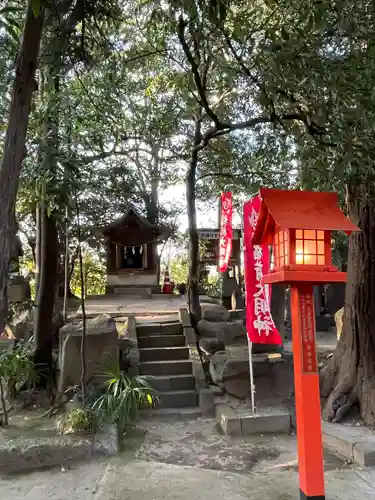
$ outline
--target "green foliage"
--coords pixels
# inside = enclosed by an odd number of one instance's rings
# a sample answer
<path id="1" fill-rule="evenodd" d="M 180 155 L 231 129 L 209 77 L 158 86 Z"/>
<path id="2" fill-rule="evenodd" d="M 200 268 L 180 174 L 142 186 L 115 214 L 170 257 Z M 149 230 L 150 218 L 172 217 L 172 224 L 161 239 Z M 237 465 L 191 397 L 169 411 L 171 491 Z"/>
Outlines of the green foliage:
<path id="1" fill-rule="evenodd" d="M 98 256 L 94 251 L 88 248 L 83 252 L 83 265 L 85 289 L 86 296 L 104 294 L 106 286 L 106 268 Z M 80 297 L 81 295 L 80 269 L 76 266 L 72 275 L 70 284 L 71 290 L 75 296 Z"/>
<path id="2" fill-rule="evenodd" d="M 31 387 L 37 382 L 37 375 L 32 357 L 32 351 L 27 347 L 21 344 L 13 349 L 5 352 L 0 355 L 0 377 L 3 387 L 5 385 L 7 397 L 14 398 L 21 387 Z"/>
<path id="3" fill-rule="evenodd" d="M 181 257 L 177 257 L 171 259 L 169 263 L 169 270 L 171 279 L 177 284 L 180 283 L 187 283 L 188 273 L 188 262 L 186 258 Z"/>
<path id="4" fill-rule="evenodd" d="M 127 425 L 135 420 L 140 410 L 153 406 L 157 403 L 158 399 L 148 381 L 143 377 L 139 376 L 131 378 L 124 375 L 119 369 L 117 363 L 112 363 L 109 367 L 103 374 L 106 379 L 106 391 L 94 403 L 92 407 L 99 421 L 111 423 L 116 425 L 120 432 L 124 431 Z"/>
<path id="5" fill-rule="evenodd" d="M 96 415 L 92 409 L 88 407 L 77 407 L 79 408 L 74 408 L 68 411 L 63 412 L 58 415 L 56 421 L 57 427 L 60 433 L 68 434 L 71 433 L 94 433 L 98 427 L 98 423 Z"/>
<path id="6" fill-rule="evenodd" d="M 9 3 L 7 6 L 0 8 L 0 29 L 3 29 L 6 34 L 7 35 L 18 45 L 20 40 L 21 32 L 20 14 L 22 15 L 24 11 L 23 7 L 16 4 Z"/>

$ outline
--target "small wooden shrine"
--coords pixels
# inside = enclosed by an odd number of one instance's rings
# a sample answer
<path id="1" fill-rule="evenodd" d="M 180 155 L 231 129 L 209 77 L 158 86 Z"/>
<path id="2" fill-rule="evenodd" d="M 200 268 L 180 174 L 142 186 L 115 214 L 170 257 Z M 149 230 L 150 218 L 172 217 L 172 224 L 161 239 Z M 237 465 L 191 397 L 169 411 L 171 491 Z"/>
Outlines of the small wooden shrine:
<path id="1" fill-rule="evenodd" d="M 158 264 L 157 245 L 168 237 L 170 232 L 168 228 L 156 225 L 150 222 L 131 207 L 126 214 L 106 226 L 95 231 L 96 236 L 102 239 L 106 248 L 107 264 L 107 293 L 113 293 L 121 289 L 140 287 L 141 288 L 150 288 L 153 293 L 159 292 L 160 288 L 158 280 L 159 276 Z"/>

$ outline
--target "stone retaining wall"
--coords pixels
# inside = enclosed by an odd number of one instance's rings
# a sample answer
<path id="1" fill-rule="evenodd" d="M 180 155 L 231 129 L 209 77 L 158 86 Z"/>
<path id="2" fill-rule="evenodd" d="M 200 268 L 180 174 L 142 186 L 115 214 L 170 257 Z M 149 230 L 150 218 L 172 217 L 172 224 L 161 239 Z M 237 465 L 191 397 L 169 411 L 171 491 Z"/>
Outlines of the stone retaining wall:
<path id="1" fill-rule="evenodd" d="M 190 317 L 187 309 L 179 309 L 179 320 L 183 327 L 183 332 L 186 339 L 186 343 L 189 349 L 190 360 L 192 361 L 193 373 L 195 380 L 196 387 L 199 397 L 199 407 L 202 412 L 202 415 L 208 417 L 215 417 L 215 406 L 214 395 L 210 390 L 207 382 L 197 344 L 197 338 L 194 330 L 191 324 Z"/>

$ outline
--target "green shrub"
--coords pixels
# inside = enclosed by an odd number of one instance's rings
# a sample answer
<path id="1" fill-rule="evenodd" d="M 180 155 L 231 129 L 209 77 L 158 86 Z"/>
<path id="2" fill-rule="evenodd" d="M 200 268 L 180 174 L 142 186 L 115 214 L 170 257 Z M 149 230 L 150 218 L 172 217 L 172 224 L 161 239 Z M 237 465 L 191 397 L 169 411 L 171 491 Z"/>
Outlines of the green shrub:
<path id="1" fill-rule="evenodd" d="M 32 351 L 21 344 L 14 348 L 1 353 L 0 356 L 0 394 L 2 413 L 1 424 L 8 425 L 8 416 L 9 408 L 7 408 L 7 400 L 10 401 L 16 397 L 18 391 L 22 388 L 29 388 L 36 384 L 37 376 L 32 357 Z"/>
<path id="2" fill-rule="evenodd" d="M 32 351 L 21 344 L 11 350 L 1 353 L 0 358 L 0 375 L 1 381 L 6 390 L 6 394 L 8 398 L 14 398 L 21 387 L 31 388 L 36 383 L 37 379 L 37 375 L 32 356 Z"/>
<path id="3" fill-rule="evenodd" d="M 119 367 L 114 364 L 103 374 L 107 379 L 105 384 L 106 388 L 105 392 L 93 403 L 92 408 L 96 415 L 99 422 L 115 424 L 120 432 L 123 432 L 128 424 L 135 420 L 140 410 L 155 406 L 158 401 L 154 391 L 145 378 L 141 376 L 131 378 L 126 376 L 120 371 Z"/>
<path id="4" fill-rule="evenodd" d="M 92 433 L 96 431 L 98 426 L 98 423 L 96 415 L 92 409 L 85 407 L 79 408 L 74 408 L 68 411 L 62 413 L 57 416 L 57 427 L 59 432 L 67 434 L 68 433 L 80 433 L 85 432 Z"/>

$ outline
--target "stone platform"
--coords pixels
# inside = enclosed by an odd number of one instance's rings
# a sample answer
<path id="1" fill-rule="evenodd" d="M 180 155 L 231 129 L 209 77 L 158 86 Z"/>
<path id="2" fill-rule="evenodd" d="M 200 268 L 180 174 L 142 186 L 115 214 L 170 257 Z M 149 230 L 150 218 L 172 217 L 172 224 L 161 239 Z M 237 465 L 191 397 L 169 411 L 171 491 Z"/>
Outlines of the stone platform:
<path id="1" fill-rule="evenodd" d="M 257 409 L 255 413 L 248 407 L 244 406 L 236 409 L 227 404 L 222 403 L 216 405 L 216 419 L 219 426 L 225 434 L 234 435 L 245 435 L 275 433 L 288 433 L 291 429 L 291 417 L 288 411 L 281 407 L 264 407 Z"/>
<path id="2" fill-rule="evenodd" d="M 164 294 L 151 295 L 151 297 L 141 297 L 134 293 L 134 296 L 126 295 L 106 295 L 87 297 L 85 307 L 87 316 L 92 317 L 106 313 L 113 317 L 128 316 L 159 316 L 173 314 L 177 314 L 179 309 L 187 307 L 187 297 L 182 297 L 178 295 L 162 295 Z M 76 313 L 78 317 L 82 316 L 81 306 Z"/>

